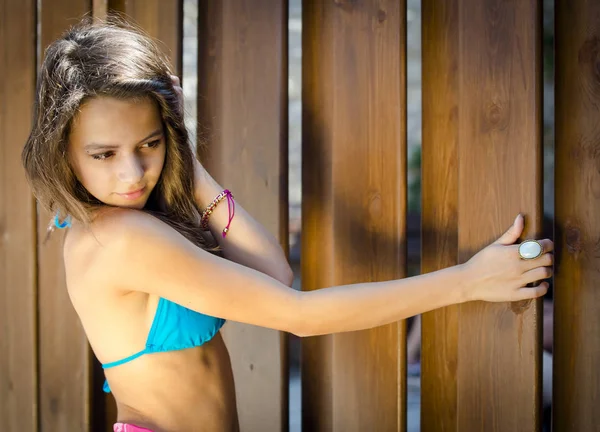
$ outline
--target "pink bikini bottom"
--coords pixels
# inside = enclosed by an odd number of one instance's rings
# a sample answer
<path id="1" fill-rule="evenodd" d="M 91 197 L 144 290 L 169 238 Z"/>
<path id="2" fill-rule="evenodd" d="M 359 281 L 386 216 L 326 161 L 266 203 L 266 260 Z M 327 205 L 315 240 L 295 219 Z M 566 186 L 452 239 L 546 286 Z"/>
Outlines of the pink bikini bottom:
<path id="1" fill-rule="evenodd" d="M 130 424 L 122 423 L 115 423 L 113 427 L 114 432 L 152 432 L 150 429 L 144 428 Z"/>

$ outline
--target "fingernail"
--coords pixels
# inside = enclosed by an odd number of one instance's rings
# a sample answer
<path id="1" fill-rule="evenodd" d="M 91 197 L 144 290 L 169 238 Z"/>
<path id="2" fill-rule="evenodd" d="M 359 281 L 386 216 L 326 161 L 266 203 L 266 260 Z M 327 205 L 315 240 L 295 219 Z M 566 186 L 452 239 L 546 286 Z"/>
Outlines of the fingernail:
<path id="1" fill-rule="evenodd" d="M 515 224 L 521 215 L 521 213 L 519 213 L 516 217 L 514 222 Z"/>

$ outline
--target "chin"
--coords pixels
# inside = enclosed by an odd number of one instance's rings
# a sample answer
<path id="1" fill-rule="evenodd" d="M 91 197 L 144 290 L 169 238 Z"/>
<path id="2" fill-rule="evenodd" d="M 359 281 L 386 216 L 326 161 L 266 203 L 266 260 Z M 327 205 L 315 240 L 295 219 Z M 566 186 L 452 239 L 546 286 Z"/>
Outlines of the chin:
<path id="1" fill-rule="evenodd" d="M 105 204 L 115 207 L 123 208 L 134 209 L 140 210 L 144 208 L 148 200 L 148 196 L 143 196 L 138 199 L 134 200 L 118 199 L 113 199 L 109 201 L 105 201 Z"/>
<path id="2" fill-rule="evenodd" d="M 142 210 L 145 206 L 146 202 L 144 201 L 145 202 L 132 204 L 119 205 L 119 207 L 131 209 Z"/>

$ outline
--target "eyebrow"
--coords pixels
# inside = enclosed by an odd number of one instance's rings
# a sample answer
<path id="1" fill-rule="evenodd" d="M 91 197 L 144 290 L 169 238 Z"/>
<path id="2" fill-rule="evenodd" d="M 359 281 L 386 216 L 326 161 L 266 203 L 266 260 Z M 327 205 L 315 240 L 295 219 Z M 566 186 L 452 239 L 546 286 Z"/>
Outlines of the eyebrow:
<path id="1" fill-rule="evenodd" d="M 118 149 L 120 145 L 108 144 L 95 143 L 91 143 L 84 146 L 84 151 L 95 150 L 111 150 Z M 163 134 L 162 129 L 158 129 L 150 134 L 146 137 L 139 141 L 136 145 Z"/>

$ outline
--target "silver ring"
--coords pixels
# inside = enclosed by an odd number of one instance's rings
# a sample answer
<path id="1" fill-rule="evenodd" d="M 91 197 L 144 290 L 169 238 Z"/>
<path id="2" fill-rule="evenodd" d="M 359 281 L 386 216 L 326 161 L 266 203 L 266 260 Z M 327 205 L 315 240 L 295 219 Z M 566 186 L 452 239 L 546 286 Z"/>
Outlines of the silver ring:
<path id="1" fill-rule="evenodd" d="M 542 244 L 536 240 L 526 240 L 519 245 L 518 252 L 521 259 L 526 260 L 530 260 L 535 259 L 541 256 L 544 252 Z"/>

